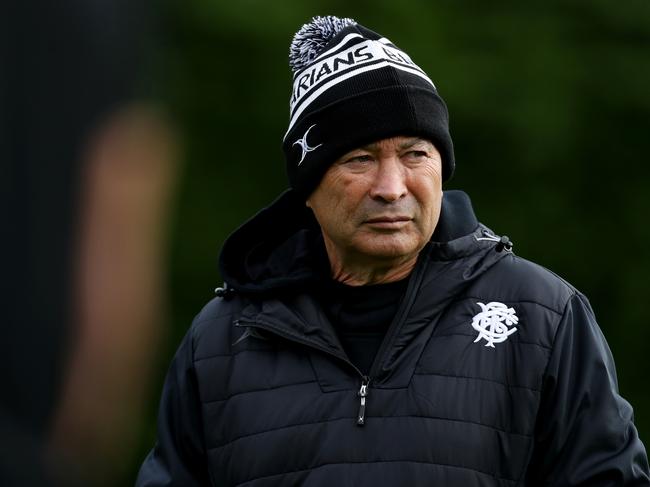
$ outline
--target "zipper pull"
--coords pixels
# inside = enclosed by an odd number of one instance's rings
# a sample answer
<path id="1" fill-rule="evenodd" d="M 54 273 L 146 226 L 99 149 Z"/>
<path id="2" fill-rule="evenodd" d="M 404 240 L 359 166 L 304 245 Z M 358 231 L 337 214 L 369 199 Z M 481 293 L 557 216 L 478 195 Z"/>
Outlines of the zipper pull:
<path id="1" fill-rule="evenodd" d="M 366 398 L 368 394 L 368 386 L 371 379 L 367 376 L 363 376 L 360 389 L 358 395 L 360 398 L 360 404 L 359 411 L 357 419 L 357 425 L 362 427 L 365 423 Z"/>

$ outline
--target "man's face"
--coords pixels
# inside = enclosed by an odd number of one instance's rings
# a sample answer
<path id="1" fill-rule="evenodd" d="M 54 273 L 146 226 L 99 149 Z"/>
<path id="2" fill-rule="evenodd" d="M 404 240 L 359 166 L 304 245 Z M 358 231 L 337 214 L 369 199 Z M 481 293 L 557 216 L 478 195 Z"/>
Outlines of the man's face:
<path id="1" fill-rule="evenodd" d="M 400 136 L 386 139 L 352 151 L 339 158 L 328 170 L 318 186 L 307 201 L 321 227 L 330 258 L 338 259 L 341 263 L 350 262 L 386 263 L 406 261 L 415 257 L 429 240 L 438 222 L 441 207 L 442 191 L 442 174 L 440 154 L 431 142 L 418 138 Z"/>

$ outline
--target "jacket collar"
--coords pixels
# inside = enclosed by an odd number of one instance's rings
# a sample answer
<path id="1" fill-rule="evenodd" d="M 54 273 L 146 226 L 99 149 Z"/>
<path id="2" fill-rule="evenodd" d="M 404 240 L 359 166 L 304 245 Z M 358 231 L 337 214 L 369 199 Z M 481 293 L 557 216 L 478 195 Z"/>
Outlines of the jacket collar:
<path id="1" fill-rule="evenodd" d="M 304 200 L 292 190 L 287 190 L 272 203 L 238 228 L 225 242 L 219 261 L 221 275 L 230 287 L 243 294 L 265 294 L 299 290 L 322 276 L 318 269 L 323 258 L 319 251 L 323 247 L 320 229 L 310 209 L 305 206 Z M 446 191 L 443 196 L 441 215 L 431 241 L 436 258 L 449 259 L 468 250 L 459 239 L 474 232 L 479 225 L 474 213 L 468 196 L 460 191 Z"/>

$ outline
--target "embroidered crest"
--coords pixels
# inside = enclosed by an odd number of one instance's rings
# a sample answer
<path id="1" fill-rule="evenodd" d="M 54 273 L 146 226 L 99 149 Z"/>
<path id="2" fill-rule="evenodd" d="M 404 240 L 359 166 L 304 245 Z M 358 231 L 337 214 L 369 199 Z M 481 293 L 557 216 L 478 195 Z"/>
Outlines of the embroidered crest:
<path id="1" fill-rule="evenodd" d="M 517 331 L 517 327 L 509 328 L 518 323 L 518 318 L 513 308 L 509 308 L 505 304 L 498 302 L 491 302 L 487 304 L 477 302 L 482 311 L 474 316 L 471 324 L 474 329 L 479 332 L 478 336 L 474 342 L 475 343 L 483 339 L 487 340 L 485 346 L 495 348 L 493 343 L 502 343 L 512 334 Z"/>
<path id="2" fill-rule="evenodd" d="M 310 147 L 307 141 L 307 136 L 309 132 L 316 124 L 309 127 L 306 131 L 303 137 L 295 141 L 293 144 L 294 145 L 298 144 L 302 150 L 302 155 L 300 160 L 298 163 L 298 167 L 302 163 L 307 153 L 313 151 L 323 145 L 322 143 L 314 147 Z"/>

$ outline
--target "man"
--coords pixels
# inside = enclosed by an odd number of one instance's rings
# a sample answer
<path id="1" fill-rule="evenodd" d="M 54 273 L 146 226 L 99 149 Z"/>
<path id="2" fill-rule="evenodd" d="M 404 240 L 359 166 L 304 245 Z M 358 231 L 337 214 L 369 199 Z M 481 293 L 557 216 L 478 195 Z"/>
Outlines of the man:
<path id="1" fill-rule="evenodd" d="M 633 425 L 631 407 L 618 395 L 613 361 L 586 298 L 552 273 L 513 254 L 507 237 L 498 237 L 476 220 L 467 195 L 441 189 L 454 170 L 454 160 L 446 107 L 428 76 L 391 42 L 351 20 L 325 16 L 304 25 L 293 39 L 290 56 L 294 77 L 289 127 L 283 143 L 291 189 L 235 232 L 226 243 L 219 262 L 226 284 L 197 317 L 173 361 L 162 396 L 158 442 L 142 466 L 137 486 L 247 485 L 463 486 L 482 485 L 650 485 L 646 453 Z"/>

